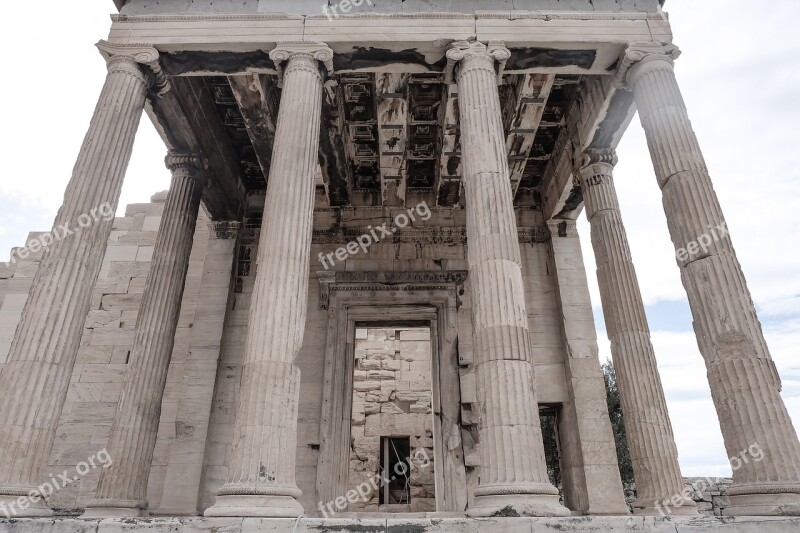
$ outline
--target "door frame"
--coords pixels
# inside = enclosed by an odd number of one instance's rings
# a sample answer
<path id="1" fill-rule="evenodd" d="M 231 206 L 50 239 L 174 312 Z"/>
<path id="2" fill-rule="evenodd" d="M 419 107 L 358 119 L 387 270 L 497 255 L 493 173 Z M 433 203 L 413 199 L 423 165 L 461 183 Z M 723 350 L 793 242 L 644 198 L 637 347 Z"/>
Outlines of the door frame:
<path id="1" fill-rule="evenodd" d="M 347 494 L 351 446 L 351 425 L 354 371 L 355 329 L 360 324 L 391 323 L 428 323 L 431 329 L 434 436 L 434 466 L 437 512 L 464 512 L 468 502 L 466 469 L 461 435 L 457 313 L 467 272 L 446 272 L 320 272 L 320 304 L 328 313 L 320 436 L 320 452 L 317 471 L 317 494 L 319 502 L 329 502 Z"/>

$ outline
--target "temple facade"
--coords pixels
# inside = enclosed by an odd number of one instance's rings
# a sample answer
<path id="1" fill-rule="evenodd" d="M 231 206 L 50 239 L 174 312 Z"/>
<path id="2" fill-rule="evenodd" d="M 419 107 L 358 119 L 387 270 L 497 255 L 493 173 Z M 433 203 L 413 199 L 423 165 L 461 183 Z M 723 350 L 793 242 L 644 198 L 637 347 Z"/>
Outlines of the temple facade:
<path id="1" fill-rule="evenodd" d="M 696 505 L 684 490 L 672 428 L 614 184 L 615 147 L 639 110 L 728 455 L 738 459 L 724 514 L 734 517 L 800 515 L 800 442 L 780 394 L 781 385 L 673 70 L 679 52 L 659 0 L 399 2 L 117 0 L 110 34 L 97 45 L 108 66 L 107 78 L 51 234 L 34 234 L 0 269 L 0 515 L 43 519 L 62 513 L 94 518 L 182 517 L 278 519 L 356 517 L 364 513 L 422 513 L 429 517 L 546 517 L 628 515 L 610 420 L 576 218 L 584 211 L 589 219 L 604 313 L 618 379 L 636 486 L 633 514 L 698 517 Z M 124 217 L 96 215 L 115 212 L 137 129 L 145 111 L 163 138 L 172 187 L 146 204 L 129 205 Z M 57 485 L 59 473 L 78 469 L 70 484 Z"/>

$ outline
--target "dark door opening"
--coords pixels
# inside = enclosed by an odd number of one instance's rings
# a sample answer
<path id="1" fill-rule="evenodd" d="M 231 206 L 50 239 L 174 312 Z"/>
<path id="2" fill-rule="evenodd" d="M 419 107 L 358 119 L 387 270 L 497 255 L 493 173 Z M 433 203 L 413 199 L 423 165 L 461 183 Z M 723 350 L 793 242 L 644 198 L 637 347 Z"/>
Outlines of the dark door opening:
<path id="1" fill-rule="evenodd" d="M 410 477 L 411 473 L 410 454 L 410 437 L 382 437 L 380 461 L 381 469 L 381 489 L 379 495 L 379 505 L 409 505 L 411 501 L 411 490 Z"/>

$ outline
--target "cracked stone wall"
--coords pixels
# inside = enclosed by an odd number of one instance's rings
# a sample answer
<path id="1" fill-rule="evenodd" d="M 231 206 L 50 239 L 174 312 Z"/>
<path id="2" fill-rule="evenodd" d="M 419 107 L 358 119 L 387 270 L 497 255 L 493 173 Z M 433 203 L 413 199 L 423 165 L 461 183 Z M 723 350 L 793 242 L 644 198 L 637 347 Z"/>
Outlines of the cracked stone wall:
<path id="1" fill-rule="evenodd" d="M 436 510 L 433 457 L 432 370 L 430 330 L 426 328 L 391 329 L 359 329 L 356 333 L 350 469 L 349 486 L 353 488 L 379 475 L 381 437 L 409 436 L 411 457 L 427 457 L 430 462 L 412 460 L 409 478 L 410 505 L 379 506 L 379 492 L 372 489 L 367 500 L 350 505 L 349 511 L 368 511 L 427 512 Z"/>

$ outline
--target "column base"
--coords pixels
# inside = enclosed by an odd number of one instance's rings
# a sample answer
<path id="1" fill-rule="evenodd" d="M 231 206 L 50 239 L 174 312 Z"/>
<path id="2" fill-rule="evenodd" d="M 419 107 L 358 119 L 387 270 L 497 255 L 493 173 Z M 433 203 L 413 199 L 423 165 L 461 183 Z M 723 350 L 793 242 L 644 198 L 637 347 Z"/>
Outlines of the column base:
<path id="1" fill-rule="evenodd" d="M 13 489 L 4 491 L 0 488 L 0 519 L 5 518 L 48 518 L 54 516 L 54 511 L 48 507 L 46 503 L 40 499 L 39 501 L 34 501 L 27 495 L 31 492 L 36 492 L 37 488 L 31 488 L 31 490 Z M 21 506 L 26 506 L 25 510 Z"/>
<path id="2" fill-rule="evenodd" d="M 100 499 L 89 502 L 83 514 L 79 517 L 83 519 L 114 518 L 136 518 L 149 516 L 147 509 L 149 503 L 145 501 L 127 500 L 113 500 Z"/>
<path id="3" fill-rule="evenodd" d="M 634 501 L 633 506 L 633 514 L 639 516 L 700 516 L 696 502 L 682 496 L 679 498 L 670 498 L 660 501 L 638 500 Z"/>
<path id="4" fill-rule="evenodd" d="M 800 516 L 800 493 L 792 492 L 765 492 L 761 493 L 741 494 L 729 495 L 731 505 L 722 511 L 722 516 Z M 732 485 L 729 491 L 736 491 L 736 485 Z M 800 487 L 793 487 L 799 491 Z"/>
<path id="5" fill-rule="evenodd" d="M 216 498 L 215 505 L 204 512 L 204 517 L 250 517 L 273 518 L 298 518 L 304 514 L 304 510 L 301 504 L 292 496 L 278 495 L 221 495 Z"/>
<path id="6" fill-rule="evenodd" d="M 486 517 L 527 517 L 570 516 L 572 512 L 560 503 L 558 495 L 540 494 L 496 494 L 494 495 L 476 496 L 474 505 L 467 509 L 467 516 L 475 518 Z"/>

